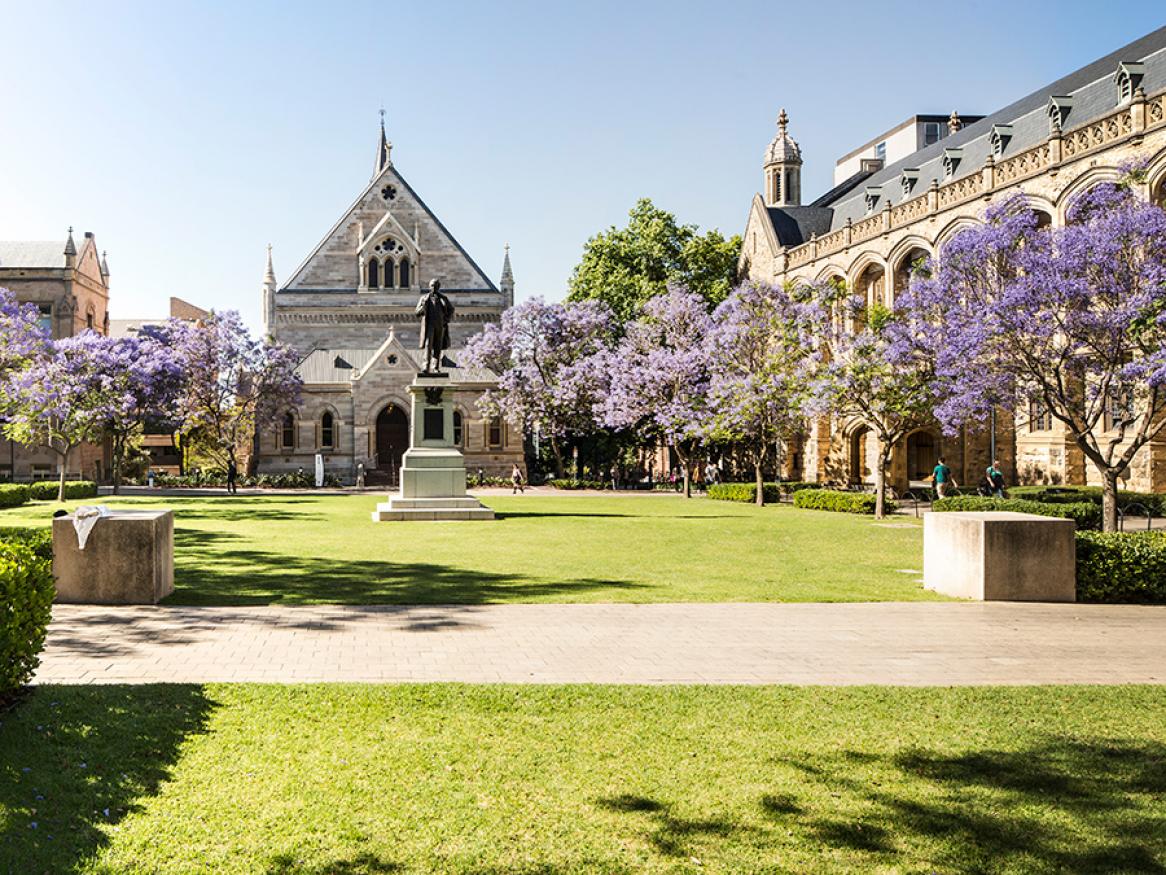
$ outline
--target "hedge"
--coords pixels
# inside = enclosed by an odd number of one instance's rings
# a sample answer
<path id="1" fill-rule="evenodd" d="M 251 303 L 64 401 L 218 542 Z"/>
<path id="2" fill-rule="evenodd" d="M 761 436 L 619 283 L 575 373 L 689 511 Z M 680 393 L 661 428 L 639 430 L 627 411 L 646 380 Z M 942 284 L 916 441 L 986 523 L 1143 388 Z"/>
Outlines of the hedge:
<path id="1" fill-rule="evenodd" d="M 91 498 L 98 496 L 97 484 L 92 481 L 66 481 L 64 496 L 65 500 L 73 500 Z M 35 500 L 56 501 L 58 494 L 59 482 L 46 480 L 33 483 L 29 486 L 30 497 Z"/>
<path id="2" fill-rule="evenodd" d="M 1101 505 L 1103 498 L 1103 489 L 1098 486 L 1052 486 L 1036 485 L 1013 487 L 1007 491 L 1011 497 L 1049 503 L 1073 503 L 1089 501 Z M 1126 507 L 1133 504 L 1140 504 L 1147 508 L 1153 516 L 1166 515 L 1166 494 L 1161 494 L 1119 490 L 1117 495 L 1119 507 Z"/>
<path id="3" fill-rule="evenodd" d="M 1166 533 L 1153 531 L 1133 533 L 1078 532 L 1076 541 L 1077 563 L 1077 600 L 1089 602 L 1147 602 L 1166 603 Z"/>
<path id="4" fill-rule="evenodd" d="M 555 489 L 568 490 L 604 490 L 610 488 L 610 483 L 596 480 L 556 479 L 551 479 L 546 482 Z"/>
<path id="5" fill-rule="evenodd" d="M 756 503 L 756 483 L 719 483 L 707 486 L 706 496 L 711 499 L 747 503 Z M 776 503 L 780 499 L 778 483 L 763 483 L 763 498 L 766 503 Z"/>
<path id="6" fill-rule="evenodd" d="M 793 504 L 798 508 L 862 514 L 874 514 L 876 506 L 876 495 L 872 493 L 843 491 L 823 489 L 808 489 L 794 493 Z M 885 511 L 893 511 L 897 508 L 896 502 L 888 497 L 885 502 Z"/>
<path id="7" fill-rule="evenodd" d="M 9 527 L 0 527 L 0 547 L 9 544 L 18 544 L 30 548 L 38 558 L 51 560 L 53 556 L 51 528 Z"/>
<path id="8" fill-rule="evenodd" d="M 29 487 L 23 484 L 0 484 L 0 508 L 9 508 L 19 506 L 28 502 L 30 497 L 30 492 Z"/>
<path id="9" fill-rule="evenodd" d="M 0 700 L 6 698 L 29 680 L 39 663 L 39 654 L 43 647 L 55 591 L 50 560 L 38 556 L 30 547 L 15 543 L 0 543 Z"/>
<path id="10" fill-rule="evenodd" d="M 1078 530 L 1088 530 L 1101 528 L 1101 505 L 1089 501 L 1072 503 L 1046 503 L 1021 499 L 1001 499 L 973 496 L 959 496 L 936 500 L 931 506 L 931 510 L 939 512 L 979 511 L 1007 511 L 1071 519 L 1076 523 Z"/>

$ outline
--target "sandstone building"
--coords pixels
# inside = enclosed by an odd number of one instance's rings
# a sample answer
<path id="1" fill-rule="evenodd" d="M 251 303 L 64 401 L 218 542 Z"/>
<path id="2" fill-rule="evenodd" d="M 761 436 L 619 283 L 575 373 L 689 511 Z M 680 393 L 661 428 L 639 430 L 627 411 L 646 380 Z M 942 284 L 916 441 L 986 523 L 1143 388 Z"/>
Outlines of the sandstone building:
<path id="1" fill-rule="evenodd" d="M 304 356 L 299 372 L 304 381 L 303 402 L 298 410 L 288 411 L 280 425 L 257 436 L 257 469 L 260 474 L 312 469 L 316 453 L 324 455 L 326 472 L 351 484 L 359 464 L 368 472 L 368 482 L 395 482 L 408 441 L 410 401 L 406 388 L 424 361 L 418 349 L 419 325 L 414 310 L 423 289 L 436 277 L 456 308 L 444 370 L 466 389 L 457 395 L 453 437 L 465 454 L 467 470 L 497 476 L 509 475 L 513 463 L 523 464 L 523 436 L 501 419 L 485 420 L 474 402 L 491 385 L 495 375 L 459 367 L 461 348 L 466 340 L 513 303 L 514 283 L 508 251 L 504 257 L 500 283 L 495 285 L 412 188 L 394 164 L 382 121 L 372 177 L 352 204 L 282 287 L 276 283 L 270 249 L 262 289 L 265 331 Z"/>
<path id="2" fill-rule="evenodd" d="M 801 197 L 802 154 L 789 134 L 785 110 L 764 159 L 764 192 L 754 197 L 744 235 L 740 271 L 752 280 L 774 282 L 838 279 L 871 301 L 889 304 L 907 284 L 913 263 L 936 252 L 959 230 L 981 221 L 988 203 L 1022 191 L 1043 224 L 1062 225 L 1071 198 L 1100 181 L 1119 179 L 1132 161 L 1148 168 L 1142 194 L 1166 203 L 1166 28 L 1159 29 L 986 117 L 961 117 L 953 111 L 941 132 L 934 129 L 935 116 L 916 116 L 839 161 L 834 188 L 805 205 Z M 1097 476 L 1056 420 L 1036 409 L 997 419 L 995 440 L 1010 482 L 1086 483 Z M 822 420 L 811 424 L 806 437 L 788 457 L 790 476 L 853 484 L 873 481 L 875 442 L 865 423 Z M 989 459 L 990 424 L 980 423 L 953 439 L 933 427 L 920 428 L 894 449 L 889 481 L 900 489 L 927 478 L 938 454 L 944 454 L 961 484 L 977 484 Z M 1166 439 L 1159 438 L 1140 452 L 1132 467 L 1129 488 L 1166 490 Z"/>
<path id="3" fill-rule="evenodd" d="M 87 329 L 109 334 L 109 267 L 104 252 L 99 254 L 93 232 L 85 232 L 78 247 L 70 227 L 65 241 L 0 241 L 0 288 L 8 288 L 20 302 L 37 305 L 42 325 L 54 339 L 69 337 Z M 57 456 L 45 448 L 24 448 L 0 436 L 0 480 L 52 479 L 57 476 Z M 107 446 L 85 444 L 72 452 L 67 475 L 102 481 L 110 467 L 110 450 Z"/>

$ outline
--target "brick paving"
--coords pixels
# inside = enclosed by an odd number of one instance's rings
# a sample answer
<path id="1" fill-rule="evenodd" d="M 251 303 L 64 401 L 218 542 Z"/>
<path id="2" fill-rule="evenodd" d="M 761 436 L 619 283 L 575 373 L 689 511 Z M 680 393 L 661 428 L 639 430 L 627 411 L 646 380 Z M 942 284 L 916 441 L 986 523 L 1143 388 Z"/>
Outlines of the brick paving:
<path id="1" fill-rule="evenodd" d="M 37 683 L 256 682 L 384 682 L 439 681 L 533 683 L 735 683 L 944 685 L 1077 683 L 1166 683 L 1166 607 L 987 603 L 733 604 L 654 604 L 314 607 L 111 607 L 56 605 Z"/>

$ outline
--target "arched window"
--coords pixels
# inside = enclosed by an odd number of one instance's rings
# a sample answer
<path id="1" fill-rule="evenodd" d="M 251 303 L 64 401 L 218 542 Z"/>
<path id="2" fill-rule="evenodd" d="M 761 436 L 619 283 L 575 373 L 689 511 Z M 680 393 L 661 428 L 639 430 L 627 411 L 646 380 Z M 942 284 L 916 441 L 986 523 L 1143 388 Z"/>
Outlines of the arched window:
<path id="1" fill-rule="evenodd" d="M 95 327 L 95 319 L 93 311 L 88 311 L 86 317 L 86 327 L 91 330 Z"/>
<path id="2" fill-rule="evenodd" d="M 915 247 L 906 253 L 897 263 L 894 274 L 894 295 L 898 296 L 908 290 L 912 276 L 919 270 L 929 257 L 929 253 L 921 248 Z"/>
<path id="3" fill-rule="evenodd" d="M 487 425 L 487 444 L 492 449 L 501 449 L 503 446 L 503 425 L 501 416 L 495 416 L 490 418 Z"/>
<path id="4" fill-rule="evenodd" d="M 283 418 L 281 432 L 281 448 L 286 450 L 295 448 L 295 418 L 292 412 L 287 412 Z"/>
<path id="5" fill-rule="evenodd" d="M 455 447 L 461 447 L 463 440 L 463 417 L 460 411 L 455 410 L 453 414 L 453 442 Z"/>
<path id="6" fill-rule="evenodd" d="M 376 288 L 380 286 L 379 275 L 379 263 L 374 257 L 368 261 L 367 269 L 368 277 L 367 284 L 369 288 Z"/>
<path id="7" fill-rule="evenodd" d="M 410 288 L 410 264 L 408 258 L 404 256 L 399 263 L 399 288 Z"/>
<path id="8" fill-rule="evenodd" d="M 1037 221 L 1036 225 L 1037 229 L 1046 229 L 1052 226 L 1052 216 L 1047 212 L 1043 210 L 1033 210 Z"/>
<path id="9" fill-rule="evenodd" d="M 325 449 L 333 449 L 335 446 L 335 426 L 333 414 L 326 411 L 321 418 L 321 447 Z"/>

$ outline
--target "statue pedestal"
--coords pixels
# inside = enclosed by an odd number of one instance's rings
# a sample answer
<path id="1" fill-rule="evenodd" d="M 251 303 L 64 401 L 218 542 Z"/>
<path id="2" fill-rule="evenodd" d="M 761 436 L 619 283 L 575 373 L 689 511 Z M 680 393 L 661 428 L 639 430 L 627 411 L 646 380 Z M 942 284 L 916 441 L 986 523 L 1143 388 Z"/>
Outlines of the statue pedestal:
<path id="1" fill-rule="evenodd" d="M 494 511 L 466 494 L 466 474 L 463 454 L 453 445 L 453 393 L 457 386 L 447 378 L 418 374 L 410 386 L 411 404 L 410 449 L 404 453 L 399 492 L 372 512 L 372 521 L 494 519 Z"/>

